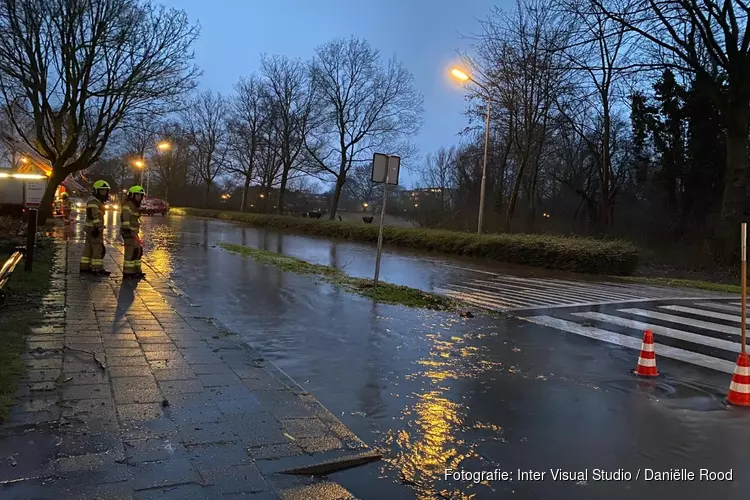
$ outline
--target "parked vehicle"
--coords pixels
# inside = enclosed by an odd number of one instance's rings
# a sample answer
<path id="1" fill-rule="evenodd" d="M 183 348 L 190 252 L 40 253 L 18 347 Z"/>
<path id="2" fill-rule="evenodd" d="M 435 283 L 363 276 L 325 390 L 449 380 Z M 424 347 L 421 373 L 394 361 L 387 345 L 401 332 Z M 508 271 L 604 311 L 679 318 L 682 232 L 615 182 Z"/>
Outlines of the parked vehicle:
<path id="1" fill-rule="evenodd" d="M 163 216 L 167 215 L 169 211 L 169 206 L 167 202 L 163 200 L 156 198 L 146 198 L 142 203 L 140 208 L 140 212 L 145 215 L 152 215 L 159 214 Z"/>

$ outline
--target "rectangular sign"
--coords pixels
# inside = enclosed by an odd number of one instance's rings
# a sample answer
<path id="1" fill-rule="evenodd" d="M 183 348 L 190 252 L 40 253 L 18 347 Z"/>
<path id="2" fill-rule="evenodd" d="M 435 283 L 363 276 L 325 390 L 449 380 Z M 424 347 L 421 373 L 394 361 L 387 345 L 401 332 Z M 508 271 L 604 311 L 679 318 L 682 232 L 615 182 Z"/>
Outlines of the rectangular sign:
<path id="1" fill-rule="evenodd" d="M 41 180 L 37 181 L 25 180 L 25 206 L 31 208 L 40 207 L 46 187 L 46 180 Z"/>
<path id="2" fill-rule="evenodd" d="M 372 173 L 371 180 L 376 183 L 385 183 L 387 178 L 388 185 L 398 185 L 398 181 L 400 170 L 400 157 L 396 156 L 391 156 L 380 153 L 375 153 L 373 157 Z M 386 167 L 390 171 L 386 177 Z"/>

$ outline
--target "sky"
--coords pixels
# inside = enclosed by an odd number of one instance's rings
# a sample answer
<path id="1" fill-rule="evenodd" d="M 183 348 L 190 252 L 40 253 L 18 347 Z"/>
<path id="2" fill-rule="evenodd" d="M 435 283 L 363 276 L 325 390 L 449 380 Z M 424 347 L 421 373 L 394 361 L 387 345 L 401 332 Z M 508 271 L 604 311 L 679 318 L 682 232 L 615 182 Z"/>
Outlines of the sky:
<path id="1" fill-rule="evenodd" d="M 201 24 L 201 36 L 195 46 L 196 62 L 204 71 L 199 87 L 229 94 L 239 78 L 259 71 L 261 53 L 277 54 L 308 59 L 313 56 L 316 47 L 334 38 L 354 36 L 366 39 L 386 59 L 394 55 L 414 74 L 416 87 L 424 96 L 424 125 L 412 141 L 418 146 L 422 158 L 441 147 L 460 143 L 458 132 L 467 125 L 464 115 L 466 90 L 450 78 L 448 70 L 458 59 L 458 50 L 468 50 L 473 42 L 465 37 L 479 31 L 479 20 L 487 17 L 493 5 L 504 7 L 511 5 L 509 0 L 353 0 L 156 0 L 156 2 L 186 11 L 191 20 Z M 401 175 L 405 187 L 411 187 L 420 177 L 416 173 L 404 171 Z"/>

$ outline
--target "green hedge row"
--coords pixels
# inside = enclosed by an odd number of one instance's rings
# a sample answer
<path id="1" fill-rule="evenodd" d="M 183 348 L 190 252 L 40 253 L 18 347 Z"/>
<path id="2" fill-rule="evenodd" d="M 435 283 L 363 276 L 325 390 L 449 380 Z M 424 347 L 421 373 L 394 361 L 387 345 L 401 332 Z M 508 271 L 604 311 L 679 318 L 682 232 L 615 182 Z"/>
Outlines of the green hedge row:
<path id="1" fill-rule="evenodd" d="M 490 259 L 501 262 L 527 265 L 544 268 L 594 274 L 631 275 L 639 263 L 639 251 L 635 245 L 628 241 L 526 234 L 492 234 L 480 236 L 470 233 L 414 228 L 384 227 L 384 242 L 388 245 Z M 377 242 L 378 226 L 373 224 L 320 220 L 299 217 L 229 212 L 188 208 L 172 208 L 170 214 L 177 215 L 206 217 L 239 222 L 255 227 L 260 227 L 298 233 L 361 241 Z"/>

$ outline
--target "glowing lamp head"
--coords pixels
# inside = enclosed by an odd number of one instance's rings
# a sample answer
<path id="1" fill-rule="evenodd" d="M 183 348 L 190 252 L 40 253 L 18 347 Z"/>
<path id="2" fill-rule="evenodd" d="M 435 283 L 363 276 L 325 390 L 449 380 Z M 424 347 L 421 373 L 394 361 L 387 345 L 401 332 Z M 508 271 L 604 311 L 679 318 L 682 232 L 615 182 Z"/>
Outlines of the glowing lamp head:
<path id="1" fill-rule="evenodd" d="M 466 81 L 470 79 L 469 75 L 457 68 L 453 68 L 450 73 L 456 78 L 461 81 Z"/>

